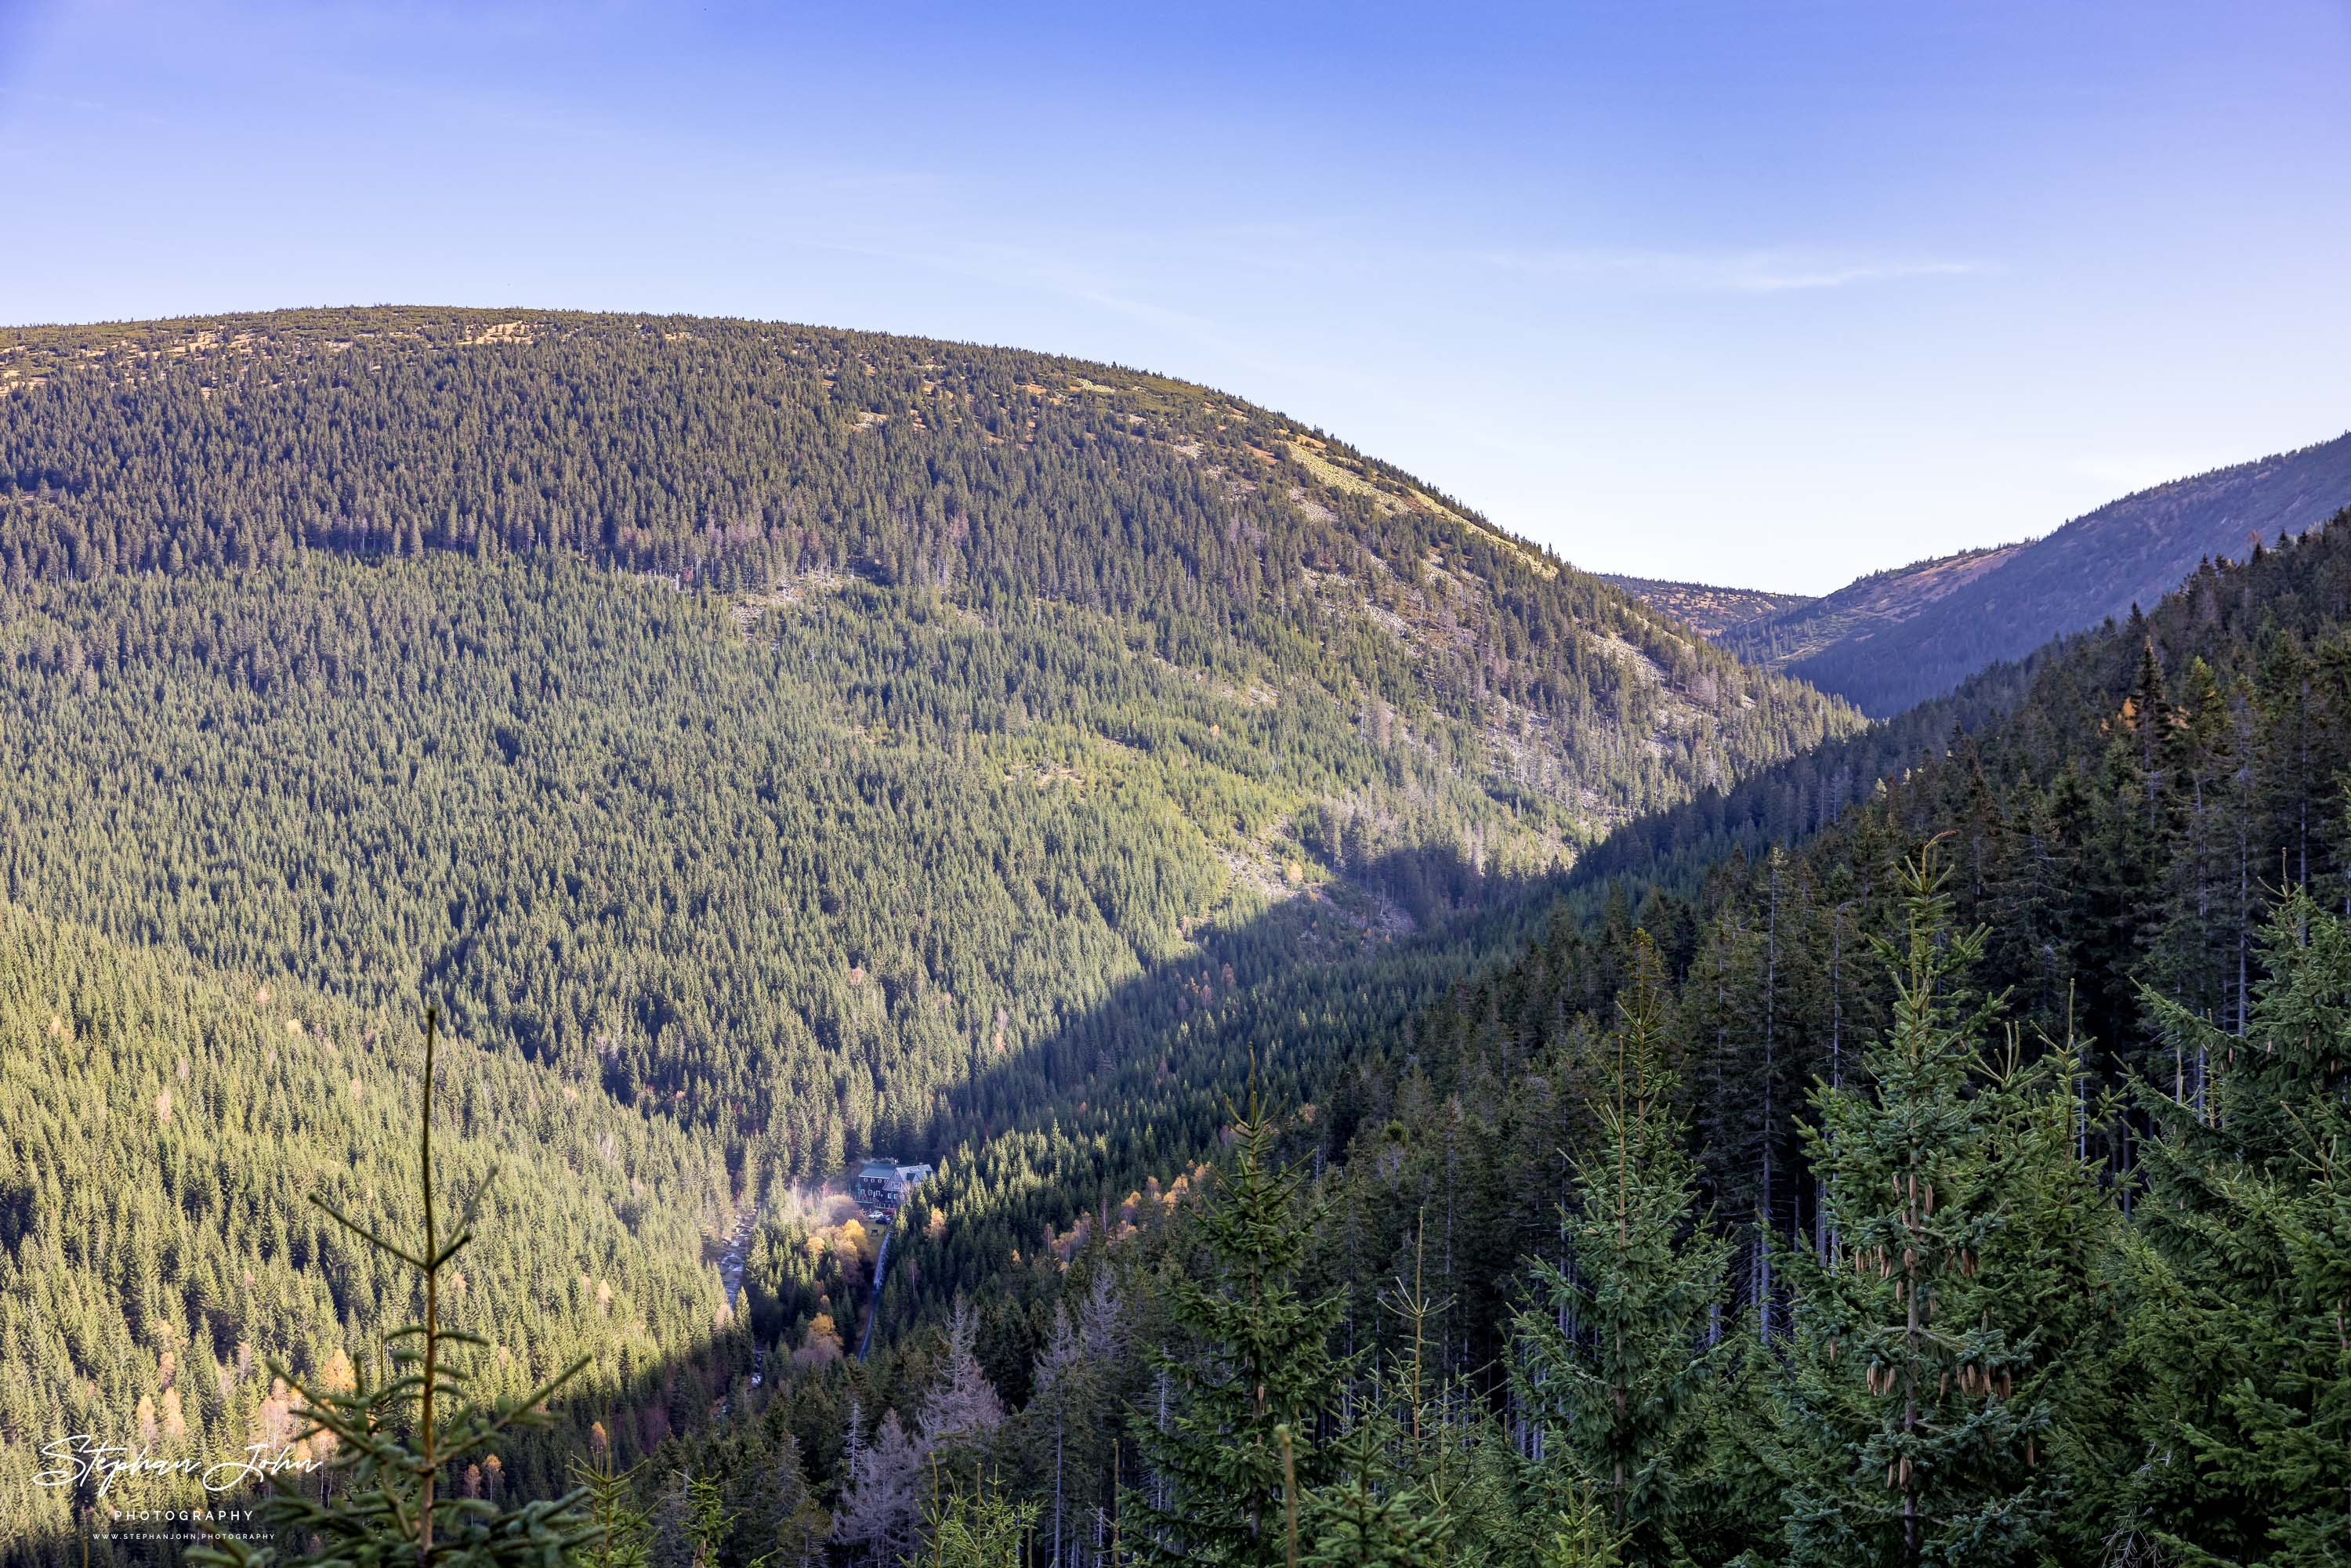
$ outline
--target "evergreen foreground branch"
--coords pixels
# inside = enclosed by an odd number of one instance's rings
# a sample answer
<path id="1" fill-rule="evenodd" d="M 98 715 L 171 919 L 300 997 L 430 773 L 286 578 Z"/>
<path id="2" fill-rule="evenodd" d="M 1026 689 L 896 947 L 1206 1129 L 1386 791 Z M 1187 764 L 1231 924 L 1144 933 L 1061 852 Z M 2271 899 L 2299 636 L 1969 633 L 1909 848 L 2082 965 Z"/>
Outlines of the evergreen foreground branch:
<path id="1" fill-rule="evenodd" d="M 452 1350 L 483 1342 L 441 1323 L 442 1277 L 472 1236 L 487 1178 L 465 1204 L 453 1235 L 441 1238 L 434 1182 L 432 1120 L 439 1009 L 427 1010 L 418 1144 L 418 1180 L 423 1215 L 422 1246 L 413 1251 L 392 1244 L 318 1199 L 321 1210 L 416 1277 L 423 1302 L 423 1318 L 381 1335 L 389 1379 L 345 1394 L 312 1387 L 274 1361 L 270 1369 L 302 1399 L 295 1413 L 302 1438 L 329 1438 L 329 1471 L 342 1483 L 314 1498 L 280 1485 L 261 1502 L 256 1516 L 276 1539 L 261 1545 L 216 1534 L 189 1559 L 210 1568 L 270 1568 L 297 1562 L 324 1568 L 546 1568 L 580 1560 L 604 1534 L 585 1489 L 510 1508 L 460 1494 L 445 1481 L 468 1459 L 512 1431 L 548 1425 L 543 1404 L 588 1364 L 582 1357 L 520 1399 L 476 1405 L 465 1401 L 466 1372 L 449 1358 Z"/>

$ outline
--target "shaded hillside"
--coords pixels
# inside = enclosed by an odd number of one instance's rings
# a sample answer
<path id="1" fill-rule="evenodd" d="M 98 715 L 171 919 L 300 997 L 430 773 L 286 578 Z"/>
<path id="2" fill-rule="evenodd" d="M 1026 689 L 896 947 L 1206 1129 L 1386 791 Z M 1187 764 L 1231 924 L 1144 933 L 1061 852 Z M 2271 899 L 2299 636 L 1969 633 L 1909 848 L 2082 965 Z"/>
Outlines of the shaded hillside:
<path id="1" fill-rule="evenodd" d="M 1741 623 L 1788 613 L 1813 601 L 1810 596 L 1598 573 L 1601 579 L 1718 643 L 1724 632 Z"/>
<path id="2" fill-rule="evenodd" d="M 1417 1287 L 1449 1304 L 1444 1355 L 1468 1379 L 1510 1364 L 1514 1415 L 1537 1366 L 1574 1365 L 1597 1383 L 1626 1297 L 1674 1304 L 1685 1347 L 1720 1315 L 1768 1347 L 1753 1384 L 1723 1377 L 1702 1424 L 1728 1464 L 1685 1486 L 1676 1519 L 1696 1562 L 1783 1539 L 1792 1561 L 1898 1561 L 1899 1535 L 1866 1507 L 1901 1489 L 1860 1446 L 1888 1407 L 1884 1333 L 1927 1249 L 1914 1208 L 1882 1270 L 1862 1228 L 1907 1196 L 1865 1162 L 1884 1147 L 1930 1149 L 1944 1209 L 1972 1204 L 2045 1250 L 1991 1244 L 1940 1274 L 1939 1306 L 1966 1290 L 1966 1328 L 2032 1346 L 1995 1400 L 1924 1377 L 1917 1399 L 1974 1414 L 2013 1400 L 2041 1435 L 1975 1473 L 1939 1472 L 1943 1497 L 2054 1498 L 2023 1527 L 2035 1553 L 1991 1553 L 1963 1541 L 1953 1562 L 2095 1562 L 2120 1532 L 2183 1542 L 2181 1556 L 2283 1564 L 2300 1558 L 2277 1543 L 2341 1538 L 2339 1468 L 2298 1458 L 2328 1451 L 2351 1381 L 2335 1325 L 2351 1236 L 2342 1226 L 2351 846 L 2342 794 L 2351 753 L 2351 513 L 2279 549 L 2199 569 L 2149 610 L 1995 669 L 1888 728 L 1929 740 L 1928 715 L 1967 727 L 1949 750 L 1828 747 L 1854 768 L 1833 820 L 1784 809 L 1769 786 L 1802 781 L 1792 763 L 1741 790 L 1750 839 L 1705 821 L 1723 851 L 1667 889 L 1634 880 L 1551 926 L 1520 957 L 1462 986 L 1384 1053 L 1369 1052 L 1324 1105 L 1322 1249 L 1379 1355 L 1410 1354 L 1409 1326 L 1378 1314 L 1423 1223 L 1432 1240 Z M 1664 1247 L 1622 1218 L 1657 1213 L 1656 1171 L 1689 1174 L 1669 1209 L 1729 1251 L 1691 1298 Z M 1628 1177 L 1626 1062 L 1673 1069 L 1672 1145 Z M 1842 1492 L 1888 1551 L 1803 1554 L 1820 1519 L 1809 1500 Z M 1842 1441 L 1775 1469 L 1769 1440 L 1824 1406 L 1823 1388 L 1850 1399 Z M 1927 1051 L 1945 1051 L 1947 1123 L 1920 1136 L 1915 1074 Z M 1529 1305 L 1580 1318 L 1557 1362 L 1526 1359 Z M 1526 1173 L 1562 1145 L 1582 1174 L 1580 1212 Z M 2015 1134 L 1981 1186 L 1958 1174 L 1994 1125 Z M 1922 897 L 1901 870 L 1929 843 L 1942 879 Z M 2193 1464 L 2145 1464 L 2196 1427 Z M 1553 1415 L 1546 1434 L 1566 1448 L 1590 1406 Z M 1657 826 L 1651 849 L 1698 841 Z"/>
<path id="3" fill-rule="evenodd" d="M 1823 625 L 1814 621 L 1858 589 L 1872 599 L 1874 578 L 1796 613 L 1796 624 L 1742 627 L 1722 641 L 1734 651 L 1762 658 L 1881 716 L 1950 687 L 1970 673 L 1997 660 L 2018 657 L 2051 639 L 2150 603 L 2188 577 L 2200 559 L 2243 559 L 2256 539 L 2270 542 L 2320 524 L 2351 499 L 2351 434 L 2327 443 L 2159 486 L 2117 500 L 2026 545 L 1938 563 L 1938 590 L 1923 598 L 1907 593 L 1880 612 Z"/>
<path id="4" fill-rule="evenodd" d="M 1225 1152 L 1194 1166 L 1150 1140 L 1165 1113 L 1001 1140 L 916 1193 L 885 1312 L 904 1329 L 850 1379 L 812 1357 L 750 1419 L 674 1452 L 725 1479 L 766 1475 L 788 1429 L 817 1489 L 855 1517 L 883 1505 L 849 1459 L 878 1421 L 920 1432 L 967 1350 L 1007 1410 L 966 1452 L 1068 1534 L 1112 1499 L 1192 1484 L 1151 1446 L 1099 1439 L 1182 1422 L 1220 1392 L 1196 1367 L 1346 1358 L 1283 1391 L 1301 1511 L 1355 1508 L 1402 1561 L 1559 1562 L 1556 1500 L 1571 1484 L 1607 1485 L 1609 1450 L 1690 1457 L 1646 1495 L 1659 1563 L 1901 1563 L 1906 1499 L 1932 1491 L 1917 1532 L 1949 1563 L 2098 1563 L 2116 1538 L 2155 1534 L 2238 1563 L 2300 1562 L 2268 1543 L 2340 1533 L 2334 1433 L 2350 1380 L 2341 1358 L 2344 1039 L 2351 1025 L 2341 785 L 2351 757 L 2351 518 L 2241 565 L 2206 566 L 2152 611 L 1980 674 L 1958 694 L 1807 759 L 1848 775 L 1834 810 L 1807 814 L 1793 762 L 1742 786 L 1696 877 L 1590 887 L 1502 963 L 1470 970 L 1428 1007 L 1350 981 L 1353 1016 L 1301 1005 L 1291 1039 L 1311 1041 L 1224 1108 Z M 783 1227 L 768 1242 L 771 1315 L 822 1305 L 809 1236 Z M 1979 1446 L 1884 1460 L 1915 1410 Z M 1613 1414 L 1605 1392 L 1671 1380 L 1674 1426 Z M 1197 1445 L 1228 1454 L 1249 1408 L 1237 1397 Z M 1251 1006 L 1203 972 L 1203 1022 Z M 1360 1506 L 1371 1486 L 1416 1501 L 1410 1520 Z M 1369 1418 L 1396 1436 L 1356 1449 L 1332 1440 Z M 2193 1424 L 2195 1463 L 2149 1464 Z M 1408 1440 L 1414 1420 L 1458 1435 L 1435 1454 Z M 1222 1292 L 1231 1311 L 1203 1326 L 1193 1292 Z M 1907 1353 L 1927 1368 L 1905 1388 L 1886 1369 Z M 1667 835 L 1657 852 L 1702 854 L 1697 836 Z M 1997 1510 L 2001 1543 L 1987 1550 L 1976 1521 Z M 1545 1379 L 1604 1396 L 1561 1399 Z M 1905 873 L 1931 841 L 1933 874 Z M 956 1291 L 971 1313 L 943 1333 Z"/>
<path id="5" fill-rule="evenodd" d="M 445 1000 L 462 1034 L 561 1066 L 575 1081 L 765 1145 L 793 1172 L 823 1171 L 871 1141 L 926 1137 L 983 1073 L 1026 1061 L 1115 984 L 1190 953 L 1214 925 L 1285 901 L 1320 909 L 1349 944 L 1446 922 L 1512 867 L 1549 867 L 1574 828 L 1555 805 L 1456 768 L 1479 732 L 1395 719 L 1383 736 L 1325 691 L 1248 661 L 1218 679 L 1148 656 L 1116 621 L 1048 604 L 984 621 L 923 591 L 804 580 L 788 600 L 756 607 L 549 557 L 534 561 L 313 559 L 247 572 L 37 586 L 0 606 L 0 796 L 15 833 L 0 855 L 13 897 L 215 967 L 313 983 L 373 1006 L 423 993 Z"/>
<path id="6" fill-rule="evenodd" d="M 1959 591 L 1999 567 L 2024 546 L 2009 545 L 1963 552 L 1871 574 L 1832 594 L 1739 621 L 1712 634 L 1716 643 L 1749 662 L 1784 670 L 1844 643 L 1867 639 L 1923 613 L 1943 598 Z"/>

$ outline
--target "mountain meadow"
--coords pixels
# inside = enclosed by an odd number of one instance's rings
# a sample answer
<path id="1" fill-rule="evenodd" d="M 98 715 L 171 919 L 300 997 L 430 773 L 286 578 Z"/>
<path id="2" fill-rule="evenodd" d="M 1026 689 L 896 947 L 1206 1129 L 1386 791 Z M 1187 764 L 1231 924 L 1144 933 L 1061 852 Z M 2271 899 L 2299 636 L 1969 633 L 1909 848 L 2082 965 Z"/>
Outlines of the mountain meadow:
<path id="1" fill-rule="evenodd" d="M 0 1533 L 10 1563 L 142 1562 L 183 1551 L 114 1526 L 116 1509 L 256 1511 L 199 1561 L 1097 1568 L 1133 1563 L 1355 1565 L 2330 1564 L 2350 1562 L 2351 533 L 2308 453 L 2225 481 L 2227 506 L 2262 507 L 2260 545 L 2156 567 L 2095 528 L 2056 566 L 2083 593 L 1959 643 L 1933 629 L 2014 563 L 1987 551 L 1832 681 L 1839 641 L 1740 643 L 1832 602 L 1598 580 L 1332 435 L 1218 392 L 1123 368 L 999 349 L 738 320 L 387 308 L 0 331 Z M 275 1490 L 74 1465 L 74 1433 L 153 1456 L 283 1455 Z M 900 1200 L 852 1187 L 872 1160 L 931 1167 Z M 2095 608 L 2081 557 L 2145 605 Z"/>

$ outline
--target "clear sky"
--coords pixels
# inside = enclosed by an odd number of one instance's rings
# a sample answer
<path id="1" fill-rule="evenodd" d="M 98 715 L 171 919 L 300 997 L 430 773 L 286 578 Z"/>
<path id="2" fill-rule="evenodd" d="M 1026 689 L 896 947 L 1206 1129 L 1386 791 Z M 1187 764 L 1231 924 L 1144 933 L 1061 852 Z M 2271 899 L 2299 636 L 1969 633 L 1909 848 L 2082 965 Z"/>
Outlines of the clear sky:
<path id="1" fill-rule="evenodd" d="M 2343 0 L 1939 5 L 1918 0 L 1541 5 L 58 5 L 0 1 L 0 321 L 120 319 L 305 304 L 413 302 L 687 311 L 847 325 L 1068 351 L 1207 382 L 1342 435 L 1592 569 L 1818 591 L 1867 570 L 2045 530 L 2134 486 L 2334 436 L 2351 425 L 2351 6 Z"/>

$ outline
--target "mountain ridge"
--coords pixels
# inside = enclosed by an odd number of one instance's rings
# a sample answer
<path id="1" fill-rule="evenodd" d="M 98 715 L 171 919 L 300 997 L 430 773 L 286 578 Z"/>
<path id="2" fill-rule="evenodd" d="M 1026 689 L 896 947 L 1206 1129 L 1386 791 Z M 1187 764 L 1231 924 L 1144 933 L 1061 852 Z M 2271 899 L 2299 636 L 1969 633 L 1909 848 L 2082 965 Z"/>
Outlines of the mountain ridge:
<path id="1" fill-rule="evenodd" d="M 1724 627 L 1715 641 L 1750 662 L 1784 670 L 1849 639 L 1870 636 L 1876 631 L 1917 616 L 1936 601 L 1995 570 L 2031 541 L 1977 548 L 1870 573 L 1831 593 L 1786 609 L 1744 619 Z"/>
<path id="2" fill-rule="evenodd" d="M 0 572 L 9 580 L 281 560 L 307 549 L 401 554 L 556 549 L 732 592 L 761 592 L 806 570 L 932 584 L 974 603 L 1043 594 L 1148 621 L 1182 641 L 1322 639 L 1332 618 L 1378 625 L 1416 664 L 1374 695 L 1394 703 L 1406 688 L 1492 709 L 1518 748 L 1547 721 L 1609 722 L 1682 750 L 1701 783 L 1742 769 L 1755 706 L 1851 724 L 1802 688 L 1751 675 L 1655 612 L 1330 435 L 1209 389 L 1086 361 L 881 335 L 706 319 L 386 307 L 0 331 Z M 285 430 L 288 445 L 260 458 L 239 433 Z"/>
<path id="3" fill-rule="evenodd" d="M 1823 644 L 1798 634 L 1791 643 L 1772 641 L 1796 628 L 1767 624 L 1733 628 L 1723 644 L 1757 655 L 1882 717 L 1950 688 L 1971 672 L 2153 602 L 2188 579 L 2201 559 L 2242 561 L 2254 547 L 2320 525 L 2351 499 L 2351 434 L 2140 489 L 2093 509 L 2045 535 L 2001 549 L 1965 580 L 1888 619 L 1864 619 L 1841 628 Z"/>
<path id="4" fill-rule="evenodd" d="M 1955 688 L 1969 674 L 2154 602 L 2186 580 L 2200 559 L 2242 560 L 2252 548 L 2322 523 L 2351 498 L 2351 433 L 2338 438 L 2141 488 L 2082 514 L 2047 534 L 1960 551 L 1867 574 L 1825 596 L 1782 596 L 1744 589 L 1619 577 L 1610 580 L 1751 664 L 1793 674 L 1882 718 Z"/>

